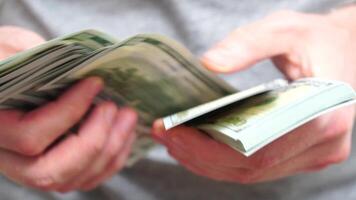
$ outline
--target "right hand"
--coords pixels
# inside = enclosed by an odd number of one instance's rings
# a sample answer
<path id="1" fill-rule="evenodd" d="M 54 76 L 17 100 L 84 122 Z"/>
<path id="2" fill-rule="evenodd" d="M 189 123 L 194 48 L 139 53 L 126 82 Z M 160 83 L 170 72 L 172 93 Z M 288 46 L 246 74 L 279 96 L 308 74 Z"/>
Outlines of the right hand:
<path id="1" fill-rule="evenodd" d="M 112 102 L 104 102 L 96 106 L 81 126 L 77 134 L 71 133 L 67 134 L 70 128 L 81 120 L 88 110 L 93 99 L 102 87 L 103 83 L 99 78 L 93 77 L 81 81 L 68 90 L 56 100 L 27 113 L 19 110 L 0 110 L 0 172 L 10 179 L 21 184 L 39 189 L 65 192 L 76 189 L 88 190 L 93 188 L 103 181 L 111 176 L 123 167 L 129 154 L 131 145 L 135 138 L 134 129 L 137 119 L 136 113 L 130 109 L 126 108 L 119 109 Z M 0 59 L 38 44 L 44 41 L 41 37 L 29 31 L 14 27 L 0 27 Z"/>
<path id="2" fill-rule="evenodd" d="M 199 130 L 189 127 L 181 126 L 165 131 L 161 119 L 154 124 L 153 135 L 158 141 L 167 146 L 168 152 L 183 165 L 196 174 L 218 180 L 242 183 L 256 183 L 270 181 L 306 172 L 318 171 L 332 164 L 339 163 L 347 159 L 350 153 L 352 130 L 355 112 L 352 106 L 334 111 L 319 117 L 295 129 L 262 148 L 250 157 L 246 157 L 224 144 L 216 141 Z M 287 11 L 274 14 L 251 24 L 238 28 L 204 55 L 202 60 L 204 65 L 210 69 L 219 72 L 232 72 L 245 69 L 258 62 L 265 59 L 272 59 L 285 75 L 292 80 L 313 76 L 345 81 L 356 87 L 355 68 L 356 60 L 354 54 L 356 50 L 356 38 L 350 27 L 354 28 L 354 22 L 350 16 L 356 16 L 356 7 L 348 13 L 339 14 L 344 17 L 339 18 L 337 13 L 332 15 L 333 19 L 325 15 L 306 14 Z M 347 27 L 348 22 L 353 26 Z"/>

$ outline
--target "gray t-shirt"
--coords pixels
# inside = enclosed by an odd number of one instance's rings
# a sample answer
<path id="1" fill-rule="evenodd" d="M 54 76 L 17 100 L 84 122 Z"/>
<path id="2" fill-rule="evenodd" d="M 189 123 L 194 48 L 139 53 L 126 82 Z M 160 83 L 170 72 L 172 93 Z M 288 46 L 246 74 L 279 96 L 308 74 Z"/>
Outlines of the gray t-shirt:
<path id="1" fill-rule="evenodd" d="M 0 25 L 16 25 L 28 28 L 39 33 L 48 39 L 80 30 L 90 28 L 98 29 L 122 39 L 138 33 L 149 32 L 155 32 L 172 37 L 180 41 L 196 54 L 200 55 L 213 44 L 221 39 L 236 27 L 249 23 L 277 10 L 286 9 L 309 12 L 324 12 L 346 1 L 338 0 L 279 0 L 251 0 L 247 1 L 225 0 L 134 0 L 78 0 L 74 1 L 64 0 L 59 1 L 49 0 L 0 0 Z M 187 199 L 265 199 L 288 199 L 292 200 L 307 199 L 342 199 L 347 200 L 356 199 L 356 150 L 354 149 L 349 160 L 341 164 L 330 167 L 320 172 L 295 176 L 272 182 L 252 185 L 245 185 L 217 182 L 191 174 L 169 157 L 163 147 L 158 147 L 149 153 L 148 157 L 142 160 L 132 167 L 121 172 L 92 192 L 73 192 L 68 194 L 46 193 L 33 190 L 17 185 L 0 177 L 0 200 L 17 199 L 69 199 L 73 200 L 96 199 L 135 199 L 140 200 Z M 281 76 L 270 63 L 266 61 L 248 70 L 232 75 L 224 76 L 230 83 L 240 88 L 245 88 Z M 352 143 L 356 145 L 355 138 Z"/>

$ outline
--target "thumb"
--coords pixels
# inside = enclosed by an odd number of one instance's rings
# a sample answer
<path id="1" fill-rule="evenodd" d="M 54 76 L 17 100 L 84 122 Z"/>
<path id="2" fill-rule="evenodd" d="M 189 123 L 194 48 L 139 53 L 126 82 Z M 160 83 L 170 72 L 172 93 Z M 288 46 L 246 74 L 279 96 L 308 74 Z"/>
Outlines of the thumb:
<path id="1" fill-rule="evenodd" d="M 45 41 L 42 37 L 35 33 L 29 30 L 23 28 L 12 26 L 1 26 L 0 29 L 0 59 L 3 59 L 12 55 L 18 52 L 29 49 L 42 43 Z"/>
<path id="2" fill-rule="evenodd" d="M 202 64 L 206 66 L 210 70 L 223 73 L 243 70 L 244 69 L 264 59 L 287 53 L 288 49 L 290 49 L 290 45 L 293 35 L 288 32 L 281 30 L 284 28 L 284 24 L 270 18 L 265 19 L 237 29 L 227 36 L 227 37 L 205 53 L 201 58 Z"/>
<path id="3" fill-rule="evenodd" d="M 165 136 L 165 131 L 166 133 L 164 126 L 163 121 L 162 119 L 158 119 L 153 123 L 152 132 L 151 130 L 152 136 L 157 142 L 164 143 L 163 141 L 164 141 L 166 134 Z"/>

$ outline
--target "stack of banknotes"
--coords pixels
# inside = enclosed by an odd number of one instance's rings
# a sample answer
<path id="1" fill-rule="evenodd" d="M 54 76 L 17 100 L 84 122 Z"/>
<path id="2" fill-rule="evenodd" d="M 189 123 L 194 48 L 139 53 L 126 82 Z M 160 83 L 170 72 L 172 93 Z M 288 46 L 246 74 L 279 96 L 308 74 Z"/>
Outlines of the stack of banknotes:
<path id="1" fill-rule="evenodd" d="M 313 119 L 327 112 L 338 108 L 342 106 L 350 105 L 356 102 L 356 94 L 352 87 L 343 82 L 326 80 L 314 78 L 307 78 L 288 83 L 282 80 L 278 80 L 268 83 L 215 100 L 195 107 L 164 118 L 164 125 L 167 130 L 184 123 L 195 127 L 207 133 L 216 139 L 232 147 L 246 156 L 249 156 L 266 145 L 292 130 Z"/>
<path id="2" fill-rule="evenodd" d="M 131 106 L 139 113 L 138 138 L 133 150 L 129 164 L 141 157 L 153 144 L 149 134 L 152 123 L 155 119 L 164 117 L 164 124 L 167 129 L 183 124 L 200 129 L 218 140 L 247 155 L 251 154 L 282 135 L 308 121 L 324 112 L 343 105 L 354 103 L 356 99 L 355 91 L 345 83 L 333 81 L 314 79 L 305 79 L 290 83 L 283 80 L 277 80 L 240 92 L 230 86 L 217 76 L 205 70 L 188 50 L 173 40 L 159 35 L 145 34 L 137 35 L 120 42 L 108 35 L 94 30 L 87 30 L 52 40 L 0 62 L 0 109 L 21 109 L 28 110 L 33 109 L 54 99 L 76 81 L 89 76 L 99 76 L 105 81 L 105 87 L 93 103 L 111 99 L 119 105 Z"/>

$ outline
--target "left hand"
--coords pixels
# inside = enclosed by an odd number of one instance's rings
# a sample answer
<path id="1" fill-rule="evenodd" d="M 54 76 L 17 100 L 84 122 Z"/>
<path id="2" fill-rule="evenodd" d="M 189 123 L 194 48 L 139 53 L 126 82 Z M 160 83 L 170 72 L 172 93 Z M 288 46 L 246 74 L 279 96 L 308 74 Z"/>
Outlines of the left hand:
<path id="1" fill-rule="evenodd" d="M 187 168 L 196 174 L 218 180 L 246 183 L 252 183 L 268 181 L 304 172 L 308 172 L 322 169 L 329 165 L 342 162 L 348 158 L 351 146 L 351 132 L 353 124 L 354 114 L 354 107 L 348 107 L 330 113 L 316 119 L 296 129 L 273 142 L 249 157 L 244 156 L 226 145 L 218 142 L 196 129 L 180 126 L 164 132 L 161 119 L 154 124 L 153 135 L 158 141 L 167 146 L 169 153 Z M 351 30 L 344 22 L 344 17 L 339 18 L 334 15 L 323 15 L 304 14 L 286 11 L 271 15 L 259 21 L 236 30 L 203 57 L 202 61 L 209 69 L 219 72 L 230 72 L 244 69 L 264 59 L 270 58 L 285 75 L 289 79 L 293 80 L 304 77 L 314 76 L 342 80 L 348 82 L 355 87 L 356 76 L 356 59 L 354 55 L 356 51 L 356 34 L 352 34 Z"/>
<path id="2" fill-rule="evenodd" d="M 0 109 L 0 174 L 22 185 L 38 189 L 49 191 L 68 192 L 74 190 L 91 190 L 115 174 L 123 168 L 130 153 L 131 147 L 135 139 L 135 128 L 138 115 L 130 108 L 118 107 L 112 102 L 105 101 L 98 104 L 89 112 L 94 98 L 103 86 L 103 81 L 97 77 L 90 77 L 80 81 L 67 90 L 56 99 L 28 112 L 16 109 Z M 45 41 L 35 33 L 25 29 L 17 27 L 6 26 L 0 28 L 0 60 L 35 46 Z M 80 122 L 77 133 L 73 133 L 70 128 Z"/>

